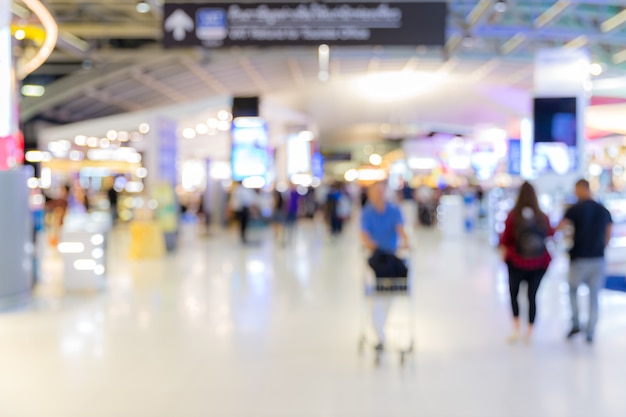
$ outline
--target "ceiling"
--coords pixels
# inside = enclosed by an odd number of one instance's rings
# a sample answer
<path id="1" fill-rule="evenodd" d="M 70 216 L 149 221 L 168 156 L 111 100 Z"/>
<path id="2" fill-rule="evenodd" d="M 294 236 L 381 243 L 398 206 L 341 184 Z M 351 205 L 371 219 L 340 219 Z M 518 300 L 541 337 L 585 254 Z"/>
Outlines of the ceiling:
<path id="1" fill-rule="evenodd" d="M 23 98 L 21 113 L 22 121 L 41 119 L 56 123 L 67 123 L 126 112 L 226 95 L 261 95 L 269 100 L 276 100 L 307 112 L 319 123 L 322 135 L 333 141 L 380 136 L 381 125 L 413 124 L 415 128 L 429 124 L 506 123 L 509 118 L 528 112 L 525 97 L 532 84 L 532 56 L 537 49 L 560 46 L 589 49 L 593 60 L 603 64 L 605 71 L 601 78 L 616 78 L 626 74 L 626 26 L 626 1 L 576 0 L 565 1 L 507 0 L 505 11 L 492 0 L 450 0 L 446 48 L 424 48 L 338 47 L 331 50 L 331 80 L 325 84 L 317 80 L 318 58 L 316 48 L 234 48 L 226 50 L 184 49 L 164 51 L 161 46 L 161 1 L 150 0 L 151 12 L 143 14 L 136 12 L 134 0 L 47 0 L 47 4 L 56 16 L 60 29 L 60 41 L 50 60 L 30 77 L 30 82 L 47 83 L 47 92 L 42 98 Z M 442 81 L 437 89 L 400 102 L 368 101 L 351 89 L 359 75 L 408 70 L 441 75 Z M 16 22 L 30 19 L 15 1 Z"/>

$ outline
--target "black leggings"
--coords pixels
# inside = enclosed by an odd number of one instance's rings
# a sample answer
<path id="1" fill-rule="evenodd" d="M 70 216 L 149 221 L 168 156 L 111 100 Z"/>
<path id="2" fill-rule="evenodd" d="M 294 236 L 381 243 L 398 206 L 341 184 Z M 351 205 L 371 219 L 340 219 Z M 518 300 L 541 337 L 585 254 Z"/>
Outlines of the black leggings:
<path id="1" fill-rule="evenodd" d="M 245 243 L 247 242 L 247 238 L 246 234 L 250 218 L 250 211 L 248 207 L 242 207 L 241 211 L 239 212 L 240 228 L 240 233 L 241 241 Z"/>
<path id="2" fill-rule="evenodd" d="M 546 272 L 546 269 L 524 270 L 508 264 L 509 280 L 509 285 L 512 311 L 515 318 L 519 318 L 519 306 L 517 298 L 519 293 L 520 285 L 523 281 L 527 281 L 528 287 L 529 317 L 529 323 L 534 324 L 536 313 L 536 295 L 542 279 Z"/>

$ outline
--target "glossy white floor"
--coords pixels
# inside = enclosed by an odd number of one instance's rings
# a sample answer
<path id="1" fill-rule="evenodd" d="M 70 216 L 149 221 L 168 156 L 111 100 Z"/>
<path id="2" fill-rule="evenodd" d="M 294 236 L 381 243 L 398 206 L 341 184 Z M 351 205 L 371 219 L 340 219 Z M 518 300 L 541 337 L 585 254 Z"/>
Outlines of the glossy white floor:
<path id="1" fill-rule="evenodd" d="M 216 234 L 209 239 L 186 239 L 178 253 L 162 260 L 131 262 L 124 260 L 125 231 L 117 231 L 113 238 L 108 292 L 97 295 L 63 295 L 55 282 L 59 277 L 53 261 L 46 266 L 47 278 L 30 309 L 0 315 L 0 417 L 84 417 L 308 416 L 543 417 L 622 417 L 626 409 L 626 294 L 604 293 L 596 344 L 590 348 L 581 339 L 569 344 L 562 340 L 568 326 L 568 306 L 563 284 L 563 261 L 555 263 L 540 291 L 539 321 L 533 345 L 507 345 L 504 341 L 510 327 L 505 275 L 494 251 L 477 235 L 445 240 L 435 231 L 418 231 L 415 240 L 417 351 L 406 367 L 400 367 L 396 356 L 389 356 L 376 368 L 371 354 L 359 359 L 356 350 L 361 301 L 361 255 L 356 248 L 354 229 L 332 243 L 321 228 L 307 223 L 300 228 L 294 244 L 282 249 L 268 235 L 261 246 L 241 248 L 233 233 Z"/>

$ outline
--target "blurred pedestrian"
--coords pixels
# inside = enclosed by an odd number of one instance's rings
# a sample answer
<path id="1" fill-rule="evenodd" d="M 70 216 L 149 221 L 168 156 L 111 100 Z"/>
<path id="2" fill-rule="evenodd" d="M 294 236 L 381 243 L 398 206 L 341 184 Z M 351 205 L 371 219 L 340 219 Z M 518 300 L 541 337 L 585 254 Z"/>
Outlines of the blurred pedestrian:
<path id="1" fill-rule="evenodd" d="M 50 228 L 48 237 L 48 241 L 51 246 L 57 246 L 59 242 L 62 228 L 69 206 L 69 201 L 71 193 L 71 188 L 68 184 L 59 189 L 58 197 L 47 200 L 46 205 L 46 210 L 48 211 L 50 220 Z"/>
<path id="2" fill-rule="evenodd" d="M 545 245 L 546 239 L 554 234 L 548 218 L 540 208 L 534 187 L 530 183 L 526 182 L 521 185 L 516 203 L 506 219 L 505 228 L 500 240 L 503 256 L 508 268 L 510 298 L 513 317 L 513 331 L 509 338 L 509 342 L 516 342 L 520 337 L 520 327 L 518 296 L 522 281 L 527 283 L 527 293 L 529 309 L 528 314 L 528 327 L 525 337 L 527 343 L 531 341 L 536 315 L 536 297 L 538 289 L 551 261 L 551 257 Z"/>
<path id="3" fill-rule="evenodd" d="M 282 238 L 284 241 L 284 227 L 286 214 L 285 213 L 285 199 L 282 192 L 275 188 L 273 192 L 273 202 L 274 202 L 272 219 L 273 227 L 276 238 Z"/>
<path id="4" fill-rule="evenodd" d="M 115 187 L 111 186 L 107 191 L 107 197 L 109 201 L 109 205 L 113 224 L 116 224 L 118 217 L 118 204 L 119 194 Z"/>
<path id="5" fill-rule="evenodd" d="M 569 291 L 572 315 L 572 327 L 567 336 L 569 340 L 582 330 L 579 317 L 578 294 L 578 289 L 581 284 L 586 284 L 589 289 L 589 309 L 588 322 L 586 328 L 586 341 L 592 344 L 598 319 L 599 304 L 598 299 L 599 290 L 604 286 L 606 265 L 605 256 L 605 249 L 610 240 L 612 231 L 612 218 L 610 212 L 601 204 L 593 200 L 589 182 L 583 179 L 577 182 L 575 186 L 575 193 L 579 201 L 567 210 L 559 228 L 560 229 L 570 225 L 574 228 L 573 245 L 570 250 Z"/>
<path id="6" fill-rule="evenodd" d="M 384 256 L 395 255 L 398 249 L 408 247 L 408 240 L 405 230 L 401 211 L 398 206 L 387 201 L 386 194 L 386 185 L 383 181 L 371 186 L 368 190 L 368 203 L 363 209 L 361 221 L 361 239 L 363 246 L 375 256 L 379 254 Z M 373 299 L 372 310 L 373 322 L 378 338 L 377 350 L 383 350 L 385 341 L 385 325 L 390 306 L 391 299 L 387 296 Z"/>
<path id="7" fill-rule="evenodd" d="M 291 184 L 289 191 L 287 202 L 286 210 L 285 223 L 285 239 L 284 243 L 292 242 L 295 234 L 296 226 L 297 221 L 299 216 L 301 201 L 301 196 L 295 184 Z"/>
<path id="8" fill-rule="evenodd" d="M 328 219 L 329 223 L 331 236 L 336 237 L 341 233 L 343 224 L 343 220 L 341 216 L 341 208 L 340 206 L 342 197 L 342 193 L 340 183 L 336 182 L 332 186 L 330 191 L 328 195 L 327 206 Z"/>
<path id="9" fill-rule="evenodd" d="M 242 243 L 246 244 L 248 243 L 247 232 L 250 220 L 251 209 L 254 205 L 258 195 L 251 189 L 244 187 L 242 183 L 238 182 L 231 196 L 231 208 L 236 213 L 239 223 L 240 238 Z"/>

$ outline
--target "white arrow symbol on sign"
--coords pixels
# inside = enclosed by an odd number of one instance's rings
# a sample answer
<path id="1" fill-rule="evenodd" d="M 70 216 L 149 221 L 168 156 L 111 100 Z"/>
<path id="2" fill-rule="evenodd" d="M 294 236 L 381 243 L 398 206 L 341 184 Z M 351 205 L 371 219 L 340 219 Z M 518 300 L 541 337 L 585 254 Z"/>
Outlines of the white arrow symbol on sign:
<path id="1" fill-rule="evenodd" d="M 181 9 L 178 9 L 170 15 L 165 21 L 164 27 L 166 31 L 172 32 L 173 37 L 176 41 L 180 41 L 184 40 L 188 32 L 192 31 L 194 28 L 194 22 L 192 18 Z"/>

